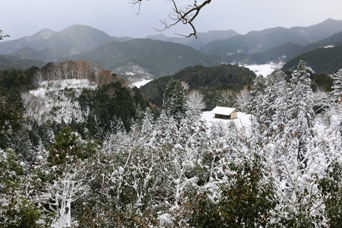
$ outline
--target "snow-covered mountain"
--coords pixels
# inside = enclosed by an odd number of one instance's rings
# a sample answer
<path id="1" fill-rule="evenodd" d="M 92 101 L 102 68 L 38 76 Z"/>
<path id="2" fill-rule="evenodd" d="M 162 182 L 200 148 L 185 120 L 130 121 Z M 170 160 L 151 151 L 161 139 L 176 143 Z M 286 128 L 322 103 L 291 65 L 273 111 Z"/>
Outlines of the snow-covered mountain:
<path id="1" fill-rule="evenodd" d="M 50 61 L 54 61 L 60 58 L 82 53 L 96 48 L 104 44 L 117 40 L 125 40 L 125 38 L 118 38 L 112 37 L 105 33 L 89 26 L 81 25 L 73 25 L 59 32 L 55 32 L 49 29 L 44 29 L 31 36 L 24 37 L 19 39 L 0 43 L 0 54 L 14 54 L 19 57 L 28 58 L 39 59 L 46 62 Z"/>

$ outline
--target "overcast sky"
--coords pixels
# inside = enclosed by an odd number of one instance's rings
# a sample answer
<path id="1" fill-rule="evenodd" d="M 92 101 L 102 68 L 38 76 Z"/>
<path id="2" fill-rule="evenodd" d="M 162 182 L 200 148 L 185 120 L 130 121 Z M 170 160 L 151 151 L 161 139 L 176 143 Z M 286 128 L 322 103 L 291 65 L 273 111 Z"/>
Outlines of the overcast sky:
<path id="1" fill-rule="evenodd" d="M 172 5 L 166 0 L 152 0 L 144 2 L 141 7 L 139 16 L 137 14 L 138 8 L 128 4 L 129 0 L 0 0 L 0 29 L 11 36 L 11 40 L 34 34 L 45 27 L 57 32 L 75 24 L 87 25 L 101 30 L 112 36 L 144 37 L 148 35 L 159 34 L 154 28 L 162 28 L 159 20 L 168 18 Z M 198 32 L 205 32 L 211 30 L 225 30 L 232 29 L 241 34 L 254 30 L 259 30 L 279 26 L 289 28 L 295 26 L 308 26 L 316 24 L 330 18 L 342 20 L 342 0 L 213 0 L 210 4 L 204 8 L 195 23 Z M 181 33 L 186 34 L 190 31 L 188 27 L 181 25 L 162 34 L 175 37 L 174 33 Z M 177 0 L 181 3 L 190 3 L 194 0 Z"/>

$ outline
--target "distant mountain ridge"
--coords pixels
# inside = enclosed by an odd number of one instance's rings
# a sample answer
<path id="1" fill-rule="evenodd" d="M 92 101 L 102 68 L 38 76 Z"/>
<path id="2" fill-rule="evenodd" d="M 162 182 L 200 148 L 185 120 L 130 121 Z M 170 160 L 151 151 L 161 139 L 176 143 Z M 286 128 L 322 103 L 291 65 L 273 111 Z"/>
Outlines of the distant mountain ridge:
<path id="1" fill-rule="evenodd" d="M 322 73 L 322 72 L 330 74 L 337 72 L 340 69 L 342 69 L 342 44 L 337 46 L 332 46 L 320 47 L 308 52 L 303 53 L 293 58 L 289 61 L 283 66 L 283 70 L 287 70 L 291 71 L 295 69 L 295 64 L 299 64 L 298 63 L 301 59 L 317 73 Z"/>
<path id="2" fill-rule="evenodd" d="M 197 38 L 195 37 L 191 37 L 187 38 L 183 37 L 170 37 L 162 35 L 149 36 L 145 37 L 151 39 L 155 40 L 159 40 L 169 42 L 173 42 L 187 45 L 197 50 L 201 49 L 209 43 L 216 40 L 227 39 L 238 35 L 240 34 L 233 30 L 224 30 L 220 31 L 216 30 L 212 30 L 212 31 L 205 32 L 201 32 L 197 33 Z"/>
<path id="3" fill-rule="evenodd" d="M 310 52 L 318 48 L 330 47 L 334 47 L 338 46 L 342 44 L 342 32 L 339 32 L 325 39 L 310 44 L 305 46 L 297 44 L 291 43 L 286 43 L 274 48 L 264 52 L 252 53 L 253 54 L 243 53 L 239 53 L 227 56 L 222 58 L 223 62 L 231 63 L 248 64 L 264 64 L 268 62 L 287 62 L 299 55 L 301 55 L 307 52 Z M 297 60 L 292 67 L 294 67 L 298 64 Z M 319 51 L 314 53 L 320 53 Z"/>
<path id="4" fill-rule="evenodd" d="M 330 37 L 311 44 L 298 49 L 297 54 L 294 55 L 284 64 L 283 69 L 292 71 L 291 70 L 295 69 L 297 63 L 301 60 L 305 61 L 308 66 L 312 67 L 315 72 L 320 73 L 322 72 L 330 74 L 335 72 L 342 68 L 342 32 L 338 32 Z"/>
<path id="5" fill-rule="evenodd" d="M 180 44 L 148 39 L 134 39 L 129 41 L 119 42 L 113 42 L 102 45 L 96 49 L 82 54 L 69 57 L 69 59 L 74 60 L 84 59 L 90 62 L 100 62 L 105 68 L 113 71 L 126 78 L 134 75 L 138 77 L 151 78 L 174 74 L 181 69 L 190 66 L 197 65 L 210 66 L 218 64 L 207 56 L 200 52 L 188 46 Z"/>
<path id="6" fill-rule="evenodd" d="M 31 36 L 9 41 L 0 42 L 0 53 L 2 61 L 0 69 L 4 69 L 13 67 L 24 69 L 31 63 L 41 67 L 43 63 L 84 59 L 97 63 L 115 72 L 133 80 L 142 78 L 149 79 L 166 75 L 172 75 L 184 67 L 201 64 L 208 66 L 216 65 L 221 63 L 250 64 L 264 64 L 271 61 L 286 62 L 298 55 L 329 45 L 336 47 L 342 42 L 342 21 L 329 19 L 318 24 L 307 27 L 298 27 L 286 28 L 278 27 L 257 31 L 251 31 L 245 35 L 241 35 L 232 30 L 222 31 L 211 31 L 203 33 L 198 33 L 198 38 L 168 37 L 161 35 L 149 36 L 150 39 L 135 39 L 127 37 L 120 38 L 112 37 L 97 29 L 83 25 L 73 25 L 59 32 L 48 29 L 44 29 Z M 330 57 L 334 59 L 338 52 L 334 52 Z M 316 54 L 321 53 L 317 50 Z"/>
<path id="7" fill-rule="evenodd" d="M 118 38 L 112 37 L 105 33 L 97 29 L 95 29 L 89 26 L 81 25 L 73 25 L 60 32 L 55 32 L 48 29 L 44 29 L 33 35 L 16 40 L 11 41 L 7 41 L 0 43 L 0 54 L 11 54 L 15 53 L 16 56 L 23 58 L 37 58 L 43 61 L 54 61 L 59 58 L 70 56 L 94 49 L 104 44 L 117 40 L 126 40 L 130 38 Z M 36 54 L 43 50 L 47 53 L 42 56 Z M 24 52 L 20 49 L 24 48 Z M 23 52 L 27 53 L 23 54 Z"/>
<path id="8" fill-rule="evenodd" d="M 14 54 L 18 57 L 25 58 L 39 59 L 46 62 L 50 61 L 54 61 L 59 58 L 67 57 L 73 55 L 82 53 L 96 48 L 104 44 L 116 41 L 125 41 L 133 39 L 129 37 L 112 37 L 104 32 L 86 25 L 73 25 L 59 32 L 56 32 L 49 29 L 43 29 L 33 35 L 24 37 L 16 40 L 6 41 L 0 43 L 0 54 Z M 202 33 L 198 33 L 198 38 L 170 37 L 162 35 L 148 36 L 149 39 L 178 43 L 187 45 L 196 49 L 200 49 L 211 41 L 221 39 L 228 38 L 239 34 L 232 30 L 228 30 L 226 31 L 211 31 Z M 42 54 L 42 50 L 47 53 Z"/>
<path id="9" fill-rule="evenodd" d="M 342 31 L 342 21 L 329 19 L 321 23 L 307 27 L 293 27 L 288 29 L 280 27 L 271 28 L 260 31 L 252 31 L 244 35 L 239 35 L 223 40 L 214 41 L 205 46 L 201 51 L 206 54 L 213 55 L 218 55 L 222 57 L 227 57 L 227 56 L 239 53 L 244 53 L 249 54 L 263 52 L 287 43 L 291 43 L 304 46 L 309 44 L 329 37 L 338 32 Z"/>

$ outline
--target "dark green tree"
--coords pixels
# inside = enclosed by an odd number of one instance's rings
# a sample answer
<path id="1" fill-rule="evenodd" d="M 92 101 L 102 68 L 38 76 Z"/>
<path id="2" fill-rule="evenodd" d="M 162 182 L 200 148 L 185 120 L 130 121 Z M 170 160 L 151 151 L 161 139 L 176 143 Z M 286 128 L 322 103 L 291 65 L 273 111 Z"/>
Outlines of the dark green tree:
<path id="1" fill-rule="evenodd" d="M 336 228 L 341 226 L 342 222 L 342 166 L 340 163 L 335 161 L 331 163 L 329 167 L 327 168 L 327 172 L 325 176 L 319 182 L 319 187 L 323 194 L 324 198 L 325 209 L 328 220 L 329 227 Z"/>
<path id="2" fill-rule="evenodd" d="M 13 135 L 13 132 L 17 132 L 20 128 L 23 120 L 23 115 L 24 111 L 19 91 L 15 89 L 10 90 L 0 87 L 0 148 L 5 148 L 11 145 L 11 139 Z"/>
<path id="3" fill-rule="evenodd" d="M 60 134 L 55 138 L 55 142 L 47 148 L 49 152 L 48 161 L 51 165 L 59 165 L 63 164 L 72 158 L 81 159 L 86 159 L 90 157 L 96 153 L 100 148 L 102 143 L 98 140 L 83 140 L 80 134 L 72 131 L 71 127 L 68 126 L 63 128 Z"/>
<path id="4" fill-rule="evenodd" d="M 30 227 L 41 227 L 36 223 L 40 217 L 39 209 L 27 198 L 26 192 L 28 183 L 24 182 L 27 180 L 24 171 L 23 167 L 14 151 L 9 149 L 5 150 L 0 149 L 0 210 L 0 226 L 5 228 L 8 227 L 15 227 L 19 228 Z"/>
<path id="5" fill-rule="evenodd" d="M 228 180 L 220 186 L 221 197 L 214 199 L 208 196 L 211 190 L 205 191 L 194 197 L 186 207 L 190 206 L 189 214 L 190 218 L 189 223 L 194 227 L 265 227 L 270 221 L 271 211 L 276 205 L 275 188 L 271 179 L 266 172 L 261 157 L 255 155 L 255 160 L 249 161 L 246 157 L 244 162 L 240 164 L 232 164 L 224 169 L 229 169 L 232 174 Z"/>
<path id="6" fill-rule="evenodd" d="M 186 101 L 187 101 L 188 91 L 188 85 L 185 83 L 178 80 L 174 80 L 172 79 L 168 82 L 163 98 L 163 108 L 170 116 L 174 116 L 175 117 L 180 115 L 184 115 L 187 110 Z"/>

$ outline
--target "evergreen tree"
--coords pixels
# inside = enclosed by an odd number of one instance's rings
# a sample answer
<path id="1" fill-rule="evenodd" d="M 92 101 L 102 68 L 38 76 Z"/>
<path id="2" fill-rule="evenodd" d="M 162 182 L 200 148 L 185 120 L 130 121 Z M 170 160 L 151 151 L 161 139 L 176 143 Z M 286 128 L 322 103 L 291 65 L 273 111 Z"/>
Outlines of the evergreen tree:
<path id="1" fill-rule="evenodd" d="M 163 98 L 163 107 L 168 115 L 173 116 L 178 119 L 179 118 L 184 115 L 187 109 L 186 102 L 187 102 L 188 90 L 188 85 L 185 83 L 178 80 L 174 80 L 172 79 L 168 82 Z"/>
<path id="2" fill-rule="evenodd" d="M 266 82 L 264 77 L 260 75 L 255 78 L 253 88 L 250 93 L 251 94 L 251 98 L 250 102 L 248 106 L 249 113 L 251 113 L 257 116 L 258 119 L 261 115 L 258 113 L 261 113 L 263 111 L 262 104 L 265 92 Z"/>
<path id="3" fill-rule="evenodd" d="M 96 155 L 101 149 L 101 142 L 97 140 L 85 140 L 77 133 L 72 131 L 71 127 L 64 127 L 59 135 L 55 137 L 55 142 L 47 148 L 46 152 L 42 146 L 37 156 L 36 160 L 29 176 L 31 180 L 33 191 L 37 202 L 45 207 L 44 214 L 48 223 L 55 227 L 64 227 L 71 226 L 74 218 L 77 217 L 77 208 L 74 212 L 74 209 L 80 206 L 79 203 L 86 196 L 89 189 L 89 183 L 93 178 L 92 168 L 94 164 L 93 160 Z"/>
<path id="4" fill-rule="evenodd" d="M 73 132 L 71 128 L 67 126 L 63 128 L 61 132 L 55 139 L 55 143 L 47 148 L 49 152 L 48 162 L 52 165 L 58 165 L 65 164 L 71 157 L 75 157 L 77 159 L 86 159 L 94 155 L 98 151 L 101 146 L 101 142 L 98 140 L 92 141 L 94 140 L 83 140 L 77 132 Z"/>
<path id="5" fill-rule="evenodd" d="M 38 223 L 38 221 L 40 218 L 40 214 L 38 209 L 29 195 L 27 191 L 29 188 L 29 183 L 24 173 L 23 164 L 19 160 L 17 156 L 13 151 L 9 149 L 5 150 L 0 149 L 0 223 L 1 227 L 44 227 L 43 225 Z"/>
<path id="6" fill-rule="evenodd" d="M 333 83 L 332 90 L 333 88 L 332 94 L 337 97 L 338 101 L 341 101 L 342 93 L 342 69 L 340 69 L 337 73 L 333 74 L 332 79 L 333 77 Z"/>
<path id="7" fill-rule="evenodd" d="M 327 168 L 325 176 L 321 179 L 319 183 L 319 187 L 323 194 L 324 198 L 324 202 L 326 209 L 326 213 L 328 220 L 329 227 L 336 228 L 341 226 L 342 218 L 342 184 L 341 186 L 342 180 L 342 170 L 341 163 L 335 160 L 331 162 L 331 164 Z"/>
<path id="8" fill-rule="evenodd" d="M 18 132 L 20 130 L 23 119 L 24 110 L 23 108 L 19 90 L 15 88 L 8 89 L 0 87 L 0 148 L 4 149 L 12 146 L 13 140 L 12 138 L 14 133 Z"/>
<path id="9" fill-rule="evenodd" d="M 311 81 L 306 67 L 305 63 L 301 61 L 298 66 L 296 70 L 292 73 L 292 77 L 290 83 L 290 90 L 289 94 L 290 98 L 290 106 L 288 110 L 291 120 L 289 124 L 292 125 L 288 127 L 291 129 L 292 138 L 290 135 L 290 137 L 298 142 L 296 146 L 298 153 L 298 160 L 302 162 L 303 169 L 306 165 L 306 161 L 304 159 L 306 151 L 306 145 L 307 141 L 311 136 L 311 129 L 313 126 L 313 122 L 315 115 L 313 108 L 313 92 L 310 86 Z"/>

